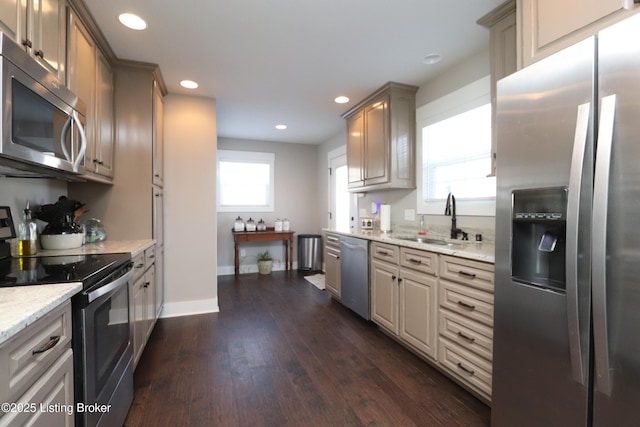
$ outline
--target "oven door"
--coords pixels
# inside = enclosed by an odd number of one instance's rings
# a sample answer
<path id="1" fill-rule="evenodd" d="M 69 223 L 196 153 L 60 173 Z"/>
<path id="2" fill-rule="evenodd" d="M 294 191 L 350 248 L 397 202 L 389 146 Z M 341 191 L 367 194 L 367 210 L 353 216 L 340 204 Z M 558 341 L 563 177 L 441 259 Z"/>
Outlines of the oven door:
<path id="1" fill-rule="evenodd" d="M 71 106 L 67 104 L 40 83 L 9 61 L 2 58 L 2 114 L 0 152 L 3 156 L 33 164 L 68 172 L 79 173 L 82 165 L 87 143 L 84 131 L 85 118 Z"/>
<path id="2" fill-rule="evenodd" d="M 81 352 L 82 366 L 76 365 L 76 425 L 121 425 L 125 418 L 133 398 L 132 351 L 130 341 L 128 281 L 132 275 L 129 273 L 109 283 L 86 295 L 87 304 L 80 309 L 82 347 Z M 101 405 L 105 405 L 106 411 L 78 411 L 78 404 L 95 405 L 99 409 Z"/>

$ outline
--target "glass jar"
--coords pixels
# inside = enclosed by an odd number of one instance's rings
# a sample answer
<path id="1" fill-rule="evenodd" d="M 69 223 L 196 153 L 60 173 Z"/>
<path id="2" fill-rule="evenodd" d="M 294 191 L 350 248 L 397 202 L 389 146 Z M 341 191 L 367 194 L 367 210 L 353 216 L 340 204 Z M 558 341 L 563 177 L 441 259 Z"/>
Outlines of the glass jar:
<path id="1" fill-rule="evenodd" d="M 245 230 L 245 226 L 244 222 L 242 218 L 238 216 L 235 221 L 234 224 L 234 231 L 239 232 L 241 232 Z"/>
<path id="2" fill-rule="evenodd" d="M 250 217 L 245 226 L 247 232 L 248 231 L 256 231 L 256 225 L 253 219 Z"/>

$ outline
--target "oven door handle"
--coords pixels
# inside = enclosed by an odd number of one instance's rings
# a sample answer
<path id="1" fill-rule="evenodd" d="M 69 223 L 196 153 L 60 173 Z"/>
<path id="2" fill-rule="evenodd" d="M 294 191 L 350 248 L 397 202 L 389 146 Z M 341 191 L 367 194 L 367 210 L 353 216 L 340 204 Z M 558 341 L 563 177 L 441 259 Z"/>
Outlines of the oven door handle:
<path id="1" fill-rule="evenodd" d="M 87 294 L 87 300 L 89 304 L 102 296 L 107 294 L 113 291 L 122 286 L 126 285 L 133 274 L 132 270 L 113 281 Z"/>

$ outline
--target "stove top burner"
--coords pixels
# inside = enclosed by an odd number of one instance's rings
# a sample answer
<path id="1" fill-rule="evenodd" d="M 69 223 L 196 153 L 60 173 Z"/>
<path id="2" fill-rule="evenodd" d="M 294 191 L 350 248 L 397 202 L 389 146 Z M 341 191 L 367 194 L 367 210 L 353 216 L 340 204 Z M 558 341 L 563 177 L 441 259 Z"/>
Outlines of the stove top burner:
<path id="1" fill-rule="evenodd" d="M 99 254 L 77 255 L 9 258 L 0 260 L 0 287 L 9 287 L 35 285 L 77 282 L 82 282 L 84 290 L 92 285 L 106 271 L 110 271 L 119 267 L 131 259 L 129 252 L 115 254 Z"/>

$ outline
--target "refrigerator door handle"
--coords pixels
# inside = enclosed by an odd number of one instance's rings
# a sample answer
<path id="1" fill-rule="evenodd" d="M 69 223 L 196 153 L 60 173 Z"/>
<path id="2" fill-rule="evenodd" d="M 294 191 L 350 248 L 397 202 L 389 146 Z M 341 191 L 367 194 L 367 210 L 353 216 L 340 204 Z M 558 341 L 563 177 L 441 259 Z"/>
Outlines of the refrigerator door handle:
<path id="1" fill-rule="evenodd" d="M 581 340 L 579 295 L 578 282 L 578 243 L 580 200 L 582 185 L 582 173 L 586 151 L 590 117 L 591 103 L 586 103 L 578 106 L 577 118 L 570 171 L 567 207 L 566 254 L 566 292 L 568 323 L 569 345 L 573 380 L 585 386 L 587 375 L 585 369 L 586 365 L 585 354 L 586 349 Z"/>
<path id="2" fill-rule="evenodd" d="M 592 266 L 593 321 L 596 381 L 595 385 L 597 390 L 607 395 L 611 395 L 611 385 L 607 315 L 606 276 L 606 249 L 608 198 L 610 171 L 616 104 L 616 94 L 601 98 L 600 121 L 598 135 L 598 146 L 595 165 L 594 192 L 593 197 Z"/>

